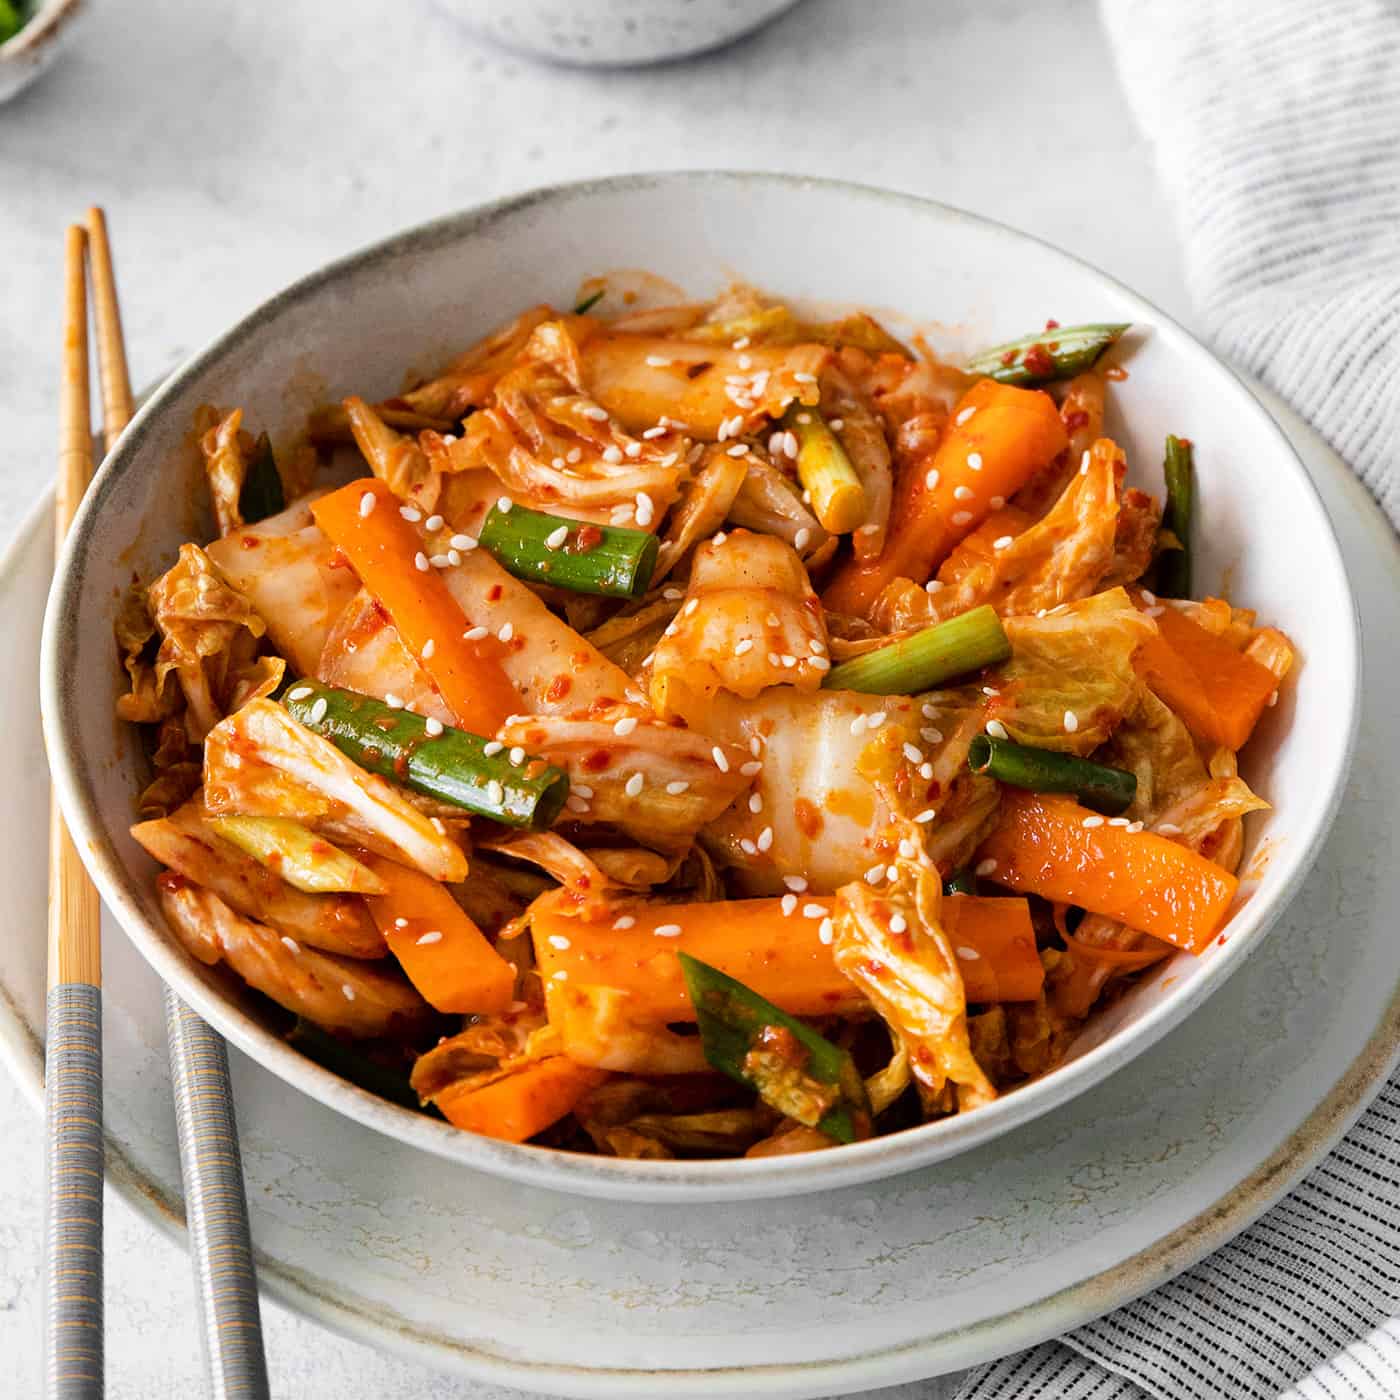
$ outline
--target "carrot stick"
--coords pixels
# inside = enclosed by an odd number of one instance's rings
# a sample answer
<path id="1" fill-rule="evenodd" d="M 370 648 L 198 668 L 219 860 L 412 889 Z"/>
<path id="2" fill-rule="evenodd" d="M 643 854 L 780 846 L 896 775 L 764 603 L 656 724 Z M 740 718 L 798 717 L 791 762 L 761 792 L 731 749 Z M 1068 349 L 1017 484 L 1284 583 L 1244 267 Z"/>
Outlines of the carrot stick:
<path id="1" fill-rule="evenodd" d="M 316 501 L 311 508 L 318 525 L 345 555 L 367 589 L 388 612 L 403 642 L 425 669 L 461 728 L 489 737 L 520 704 L 519 695 L 500 665 L 500 645 L 493 636 L 469 641 L 464 635 L 478 619 L 468 620 L 435 569 L 416 567 L 424 547 L 417 531 L 399 513 L 400 502 L 382 482 L 366 477 Z"/>
<path id="2" fill-rule="evenodd" d="M 455 1127 L 510 1142 L 524 1142 L 569 1113 L 585 1094 L 609 1078 L 607 1072 L 576 1064 L 561 1054 L 543 1059 L 478 1088 L 467 1084 L 452 1087 L 437 1096 L 434 1103 Z"/>
<path id="3" fill-rule="evenodd" d="M 1071 800 L 1005 790 L 1000 823 L 979 851 L 980 860 L 996 862 L 991 878 L 1012 889 L 1079 906 L 1157 936 L 1196 954 L 1206 947 L 1224 919 L 1239 883 L 1234 876 L 1189 849 L 1156 834 L 1107 825 L 1106 819 Z"/>
<path id="4" fill-rule="evenodd" d="M 606 986 L 629 992 L 635 1019 L 645 1022 L 693 1021 L 694 1014 L 676 954 L 682 951 L 723 971 L 793 1015 L 820 1015 L 863 1007 L 865 998 L 837 969 L 830 947 L 820 942 L 821 921 L 830 915 L 833 897 L 803 895 L 792 915 L 783 915 L 781 900 L 765 899 L 640 907 L 629 912 L 636 924 L 620 930 L 610 922 L 586 923 L 547 899 L 536 904 L 532 925 L 537 964 L 547 987 L 562 971 L 565 983 Z M 950 941 L 978 955 L 959 959 L 969 1001 L 1027 1000 L 1036 997 L 1043 977 L 1026 902 L 1018 899 L 982 899 L 958 896 L 944 900 L 944 920 Z"/>
<path id="5" fill-rule="evenodd" d="M 828 609 L 864 616 L 881 590 L 897 576 L 925 583 L 949 552 L 1002 502 L 1067 447 L 1067 437 L 1054 402 L 1042 391 L 1020 389 L 988 379 L 978 381 L 960 400 L 928 470 L 904 471 L 884 550 L 875 560 L 848 561 L 828 588 L 824 600 Z"/>
<path id="6" fill-rule="evenodd" d="M 369 912 L 415 989 L 438 1011 L 450 1013 L 494 1013 L 506 1010 L 514 996 L 515 973 L 439 881 L 372 853 L 359 851 L 358 858 L 387 886 L 384 894 L 365 897 Z"/>
<path id="7" fill-rule="evenodd" d="M 1146 642 L 1135 656 L 1135 666 L 1157 696 L 1178 713 L 1185 724 L 1199 738 L 1237 751 L 1246 743 L 1279 681 L 1272 671 L 1169 605 L 1155 615 L 1160 635 Z"/>

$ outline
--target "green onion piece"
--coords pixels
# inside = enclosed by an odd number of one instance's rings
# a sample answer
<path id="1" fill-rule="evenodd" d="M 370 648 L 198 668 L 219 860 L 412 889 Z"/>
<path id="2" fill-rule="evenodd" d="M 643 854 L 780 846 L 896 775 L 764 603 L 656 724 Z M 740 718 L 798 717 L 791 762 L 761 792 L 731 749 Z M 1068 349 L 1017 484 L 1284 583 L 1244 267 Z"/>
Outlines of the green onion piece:
<path id="1" fill-rule="evenodd" d="M 408 711 L 393 708 L 369 696 L 303 679 L 288 686 L 282 697 L 287 710 L 300 723 L 327 738 L 357 764 L 423 794 L 509 826 L 547 828 L 559 816 L 570 790 L 567 774 L 540 758 L 524 755 L 517 764 L 510 761 L 513 752 L 468 731 L 441 725 L 441 733 L 431 734 L 429 721 Z"/>
<path id="2" fill-rule="evenodd" d="M 604 297 L 606 288 L 597 291 L 579 301 L 573 308 L 573 314 L 578 315 L 586 314 L 590 310 Z"/>
<path id="3" fill-rule="evenodd" d="M 287 1035 L 287 1043 L 323 1067 L 371 1093 L 407 1108 L 420 1109 L 420 1101 L 406 1077 L 379 1063 L 305 1019 L 299 1017 L 294 1027 Z"/>
<path id="4" fill-rule="evenodd" d="M 824 678 L 824 687 L 878 694 L 913 694 L 928 690 L 951 678 L 1008 659 L 1012 649 L 995 609 L 985 604 L 877 650 L 858 656 L 833 668 Z"/>
<path id="5" fill-rule="evenodd" d="M 981 351 L 967 362 L 966 371 L 1013 385 L 1034 385 L 1072 377 L 1092 367 L 1103 353 L 1131 327 L 1129 323 L 1097 323 L 1070 327 L 1056 327 Z"/>
<path id="6" fill-rule="evenodd" d="M 287 817 L 211 816 L 204 819 L 216 834 L 277 874 L 295 888 L 308 893 L 337 893 L 384 894 L 384 882 L 362 863 L 305 826 Z"/>
<path id="7" fill-rule="evenodd" d="M 1166 442 L 1164 465 L 1166 500 L 1162 524 L 1174 536 L 1177 547 L 1166 549 L 1159 555 L 1155 579 L 1155 590 L 1165 597 L 1186 598 L 1191 595 L 1192 557 L 1190 540 L 1194 499 L 1193 445 L 1190 440 L 1168 435 Z"/>
<path id="8" fill-rule="evenodd" d="M 969 895 L 976 895 L 978 888 L 978 878 L 973 867 L 967 866 L 953 873 L 944 883 L 944 895 L 958 894 Z"/>
<path id="9" fill-rule="evenodd" d="M 28 6 L 23 0 L 0 0 L 0 43 L 6 42 L 21 30 L 30 17 Z"/>
<path id="10" fill-rule="evenodd" d="M 253 524 L 283 511 L 286 505 L 283 484 L 276 465 L 269 437 L 264 431 L 257 439 L 239 498 L 239 510 L 246 524 Z"/>
<path id="11" fill-rule="evenodd" d="M 498 505 L 488 514 L 478 540 L 507 570 L 519 578 L 589 594 L 627 598 L 644 594 L 655 569 L 659 546 L 656 536 L 639 530 L 589 524 L 513 505 L 503 512 Z"/>
<path id="12" fill-rule="evenodd" d="M 871 1114 L 864 1083 L 848 1054 L 732 977 L 686 954 L 677 953 L 694 1008 L 708 1063 L 753 1090 L 773 1108 L 845 1144 L 870 1134 Z"/>
<path id="13" fill-rule="evenodd" d="M 1130 806 L 1136 794 L 1137 776 L 1132 772 L 1100 764 L 1068 754 L 1026 746 L 984 734 L 973 739 L 969 748 L 969 767 L 974 773 L 988 775 L 1005 784 L 1030 791 L 1073 794 L 1084 806 L 1110 816 L 1118 816 Z"/>
<path id="14" fill-rule="evenodd" d="M 797 473 L 802 485 L 809 494 L 813 512 L 824 529 L 833 534 L 850 533 L 865 521 L 867 505 L 865 490 L 841 442 L 816 409 L 795 403 L 784 416 L 781 424 L 796 436 L 798 446 Z"/>

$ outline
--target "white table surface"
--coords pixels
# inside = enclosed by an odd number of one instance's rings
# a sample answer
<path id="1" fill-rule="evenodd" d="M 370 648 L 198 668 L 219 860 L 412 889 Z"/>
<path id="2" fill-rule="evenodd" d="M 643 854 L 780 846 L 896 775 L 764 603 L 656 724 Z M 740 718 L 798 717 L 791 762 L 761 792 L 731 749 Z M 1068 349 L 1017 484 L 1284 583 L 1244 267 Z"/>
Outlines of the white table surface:
<path id="1" fill-rule="evenodd" d="M 426 1 L 304 0 L 283 6 L 214 0 L 91 0 L 89 18 L 56 69 L 0 112 L 0 516 L 3 541 L 53 471 L 62 228 L 95 201 L 105 206 L 113 229 L 134 380 L 144 384 L 304 271 L 409 223 L 539 184 L 607 173 L 686 167 L 758 168 L 837 176 L 928 195 L 1014 224 L 1082 254 L 1190 324 L 1178 249 L 1146 146 L 1132 125 L 1090 0 L 811 0 L 739 46 L 689 63 L 629 72 L 551 70 L 482 45 Z M 202 1394 L 189 1268 L 185 1255 L 110 1194 L 107 1215 L 108 1394 L 115 1400 L 160 1400 Z M 42 1151 L 41 1123 L 0 1077 L 0 1355 L 15 1396 L 40 1395 Z M 337 1338 L 265 1301 L 263 1310 L 275 1395 L 306 1400 L 504 1399 L 509 1393 L 452 1380 Z M 886 1400 L 938 1400 L 946 1382 L 881 1391 Z"/>

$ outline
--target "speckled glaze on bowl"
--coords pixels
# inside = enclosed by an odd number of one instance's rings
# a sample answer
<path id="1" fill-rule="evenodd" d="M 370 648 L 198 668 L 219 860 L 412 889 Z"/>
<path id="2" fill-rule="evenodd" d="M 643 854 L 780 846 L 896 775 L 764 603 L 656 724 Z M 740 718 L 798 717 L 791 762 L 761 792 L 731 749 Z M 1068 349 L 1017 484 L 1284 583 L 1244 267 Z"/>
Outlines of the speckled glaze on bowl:
<path id="1" fill-rule="evenodd" d="M 550 62 L 573 66 L 641 66 L 694 56 L 724 46 L 764 25 L 795 5 L 799 0 L 438 0 L 438 5 L 475 32 L 500 46 Z"/>
<path id="2" fill-rule="evenodd" d="M 1004 227 L 919 199 L 833 182 L 754 174 L 694 173 L 619 178 L 542 190 L 429 224 L 326 267 L 267 303 L 179 370 L 138 414 L 93 484 L 60 561 L 46 617 L 41 675 L 45 734 L 57 790 L 78 845 L 105 899 L 144 956 L 198 1011 L 255 1059 L 320 1101 L 380 1131 L 475 1168 L 555 1189 L 623 1199 L 714 1201 L 821 1190 L 871 1180 L 960 1153 L 1067 1102 L 1146 1049 L 1218 987 L 1263 938 L 1304 877 L 1334 816 L 1354 741 L 1359 691 L 1356 613 L 1335 537 L 1315 490 L 1277 426 L 1238 379 L 1163 314 L 1081 261 Z M 1199 444 L 1200 585 L 1262 608 L 1298 642 L 1301 660 L 1279 706 L 1267 713 L 1243 771 L 1274 809 L 1247 823 L 1245 879 L 1227 938 L 1196 960 L 1182 955 L 1088 1026 L 1061 1069 L 973 1113 L 826 1153 L 753 1161 L 629 1162 L 489 1141 L 380 1101 L 320 1069 L 274 1036 L 254 999 L 186 956 L 165 928 L 152 892 L 153 864 L 126 834 L 141 767 L 135 738 L 111 717 L 120 682 L 110 632 L 117 601 L 134 571 L 148 576 L 172 558 L 178 542 L 203 530 L 199 466 L 190 446 L 190 416 L 200 402 L 238 403 L 278 441 L 296 434 L 311 403 L 355 391 L 374 397 L 396 392 L 405 363 L 429 367 L 525 304 L 543 299 L 566 305 L 584 275 L 640 265 L 702 293 L 737 273 L 792 298 L 833 298 L 925 318 L 938 348 L 951 353 L 1008 337 L 1045 318 L 1131 321 L 1142 327 L 1124 353 L 1130 376 L 1114 388 L 1123 421 L 1109 421 L 1142 485 L 1153 485 L 1166 432 L 1188 433 Z"/>

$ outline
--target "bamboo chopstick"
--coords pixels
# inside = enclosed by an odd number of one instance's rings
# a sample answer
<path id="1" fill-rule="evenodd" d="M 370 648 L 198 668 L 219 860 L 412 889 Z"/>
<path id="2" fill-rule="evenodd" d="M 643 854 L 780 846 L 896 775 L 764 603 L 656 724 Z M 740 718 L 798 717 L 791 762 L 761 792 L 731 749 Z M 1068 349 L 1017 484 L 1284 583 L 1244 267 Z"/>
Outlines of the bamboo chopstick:
<path id="1" fill-rule="evenodd" d="M 263 1400 L 270 1395 L 261 1329 L 260 1312 L 227 1051 L 222 1039 L 167 986 L 165 993 L 167 1032 L 189 1232 L 206 1367 L 215 1400 Z M 92 207 L 87 215 L 106 447 L 110 451 L 134 411 L 109 238 L 103 210 Z"/>
<path id="2" fill-rule="evenodd" d="M 102 1240 L 103 1176 L 100 905 L 55 802 L 51 801 L 46 1060 L 46 1370 L 50 1400 L 86 1400 L 103 1394 L 103 1269 Z M 92 475 L 85 267 L 86 234 L 81 226 L 68 227 L 65 248 L 65 306 L 60 408 L 60 437 L 55 517 L 56 545 L 61 545 Z"/>

